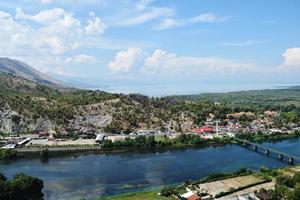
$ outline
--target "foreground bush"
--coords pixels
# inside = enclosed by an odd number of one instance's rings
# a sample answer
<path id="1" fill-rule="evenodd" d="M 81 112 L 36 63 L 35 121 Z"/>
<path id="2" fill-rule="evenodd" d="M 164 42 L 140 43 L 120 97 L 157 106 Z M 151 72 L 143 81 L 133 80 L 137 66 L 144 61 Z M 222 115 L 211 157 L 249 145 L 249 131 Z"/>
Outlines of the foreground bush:
<path id="1" fill-rule="evenodd" d="M 34 177 L 28 176 L 22 173 L 16 174 L 11 180 L 7 180 L 7 179 L 1 172 L 0 175 L 0 200 L 43 200 L 43 196 L 44 196 L 42 192 L 43 186 L 43 181 L 39 179 Z"/>

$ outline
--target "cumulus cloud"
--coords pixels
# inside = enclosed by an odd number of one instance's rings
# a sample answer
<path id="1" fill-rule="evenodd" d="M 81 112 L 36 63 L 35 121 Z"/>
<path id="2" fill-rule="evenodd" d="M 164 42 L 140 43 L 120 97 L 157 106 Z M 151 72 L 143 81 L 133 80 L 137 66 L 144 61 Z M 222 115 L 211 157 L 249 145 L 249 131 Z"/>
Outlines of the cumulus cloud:
<path id="1" fill-rule="evenodd" d="M 111 71 L 116 72 L 127 72 L 131 70 L 137 63 L 141 58 L 143 54 L 143 52 L 140 48 L 136 48 L 132 47 L 124 51 L 121 51 L 116 54 L 113 61 L 108 64 L 108 67 Z"/>
<path id="2" fill-rule="evenodd" d="M 72 50 L 78 49 L 79 48 L 89 41 L 93 40 L 93 37 L 99 35 L 103 34 L 107 26 L 102 22 L 100 18 L 94 15 L 92 19 L 88 20 L 86 25 L 78 19 L 74 17 L 73 13 L 68 12 L 61 8 L 56 8 L 44 10 L 35 14 L 27 14 L 20 7 L 16 9 L 16 15 L 12 16 L 8 13 L 0 12 L 0 21 L 2 25 L 0 28 L 0 44 L 6 48 L 0 49 L 0 54 L 7 56 L 17 56 L 19 55 L 23 56 L 27 55 L 43 56 L 60 55 Z M 39 23 L 39 26 L 32 26 L 32 22 Z"/>
<path id="3" fill-rule="evenodd" d="M 292 66 L 299 67 L 300 70 L 300 48 L 290 48 L 286 50 L 283 55 L 284 59 L 284 61 L 283 65 L 286 66 Z"/>
<path id="4" fill-rule="evenodd" d="M 103 23 L 99 17 L 95 17 L 94 20 L 87 20 L 88 24 L 85 28 L 85 30 L 87 34 L 91 34 L 95 35 L 104 33 L 105 29 L 106 31 L 107 25 L 104 23 Z"/>
<path id="5" fill-rule="evenodd" d="M 19 6 L 16 10 L 16 19 L 27 20 L 31 20 L 36 22 L 45 24 L 53 22 L 57 20 L 64 19 L 71 19 L 78 22 L 78 21 L 73 18 L 71 13 L 66 12 L 64 9 L 60 8 L 55 8 L 42 11 L 34 15 L 25 14 L 21 8 Z"/>
<path id="6" fill-rule="evenodd" d="M 188 73 L 192 74 L 197 73 L 227 73 L 243 72 L 255 69 L 255 65 L 247 63 L 243 63 L 236 61 L 227 59 L 211 57 L 200 57 L 178 56 L 175 54 L 171 54 L 161 49 L 156 49 L 151 56 L 145 59 L 145 62 L 143 68 L 143 72 L 154 74 L 161 73 Z"/>

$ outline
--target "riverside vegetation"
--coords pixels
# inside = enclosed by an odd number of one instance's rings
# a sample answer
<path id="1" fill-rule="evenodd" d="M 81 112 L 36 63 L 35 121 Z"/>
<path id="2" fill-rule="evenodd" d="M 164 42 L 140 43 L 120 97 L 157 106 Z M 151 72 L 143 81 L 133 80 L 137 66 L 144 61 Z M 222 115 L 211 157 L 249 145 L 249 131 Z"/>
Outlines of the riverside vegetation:
<path id="1" fill-rule="evenodd" d="M 262 200 L 300 200 L 300 172 L 296 171 L 300 168 L 294 167 L 290 167 L 279 169 L 269 169 L 265 167 L 261 167 L 260 171 L 256 172 L 243 168 L 235 172 L 227 173 L 223 173 L 213 174 L 206 177 L 200 180 L 194 181 L 189 180 L 181 185 L 177 186 L 165 186 L 158 190 L 151 191 L 147 192 L 140 192 L 104 198 L 100 200 L 118 200 L 120 199 L 125 200 L 130 199 L 135 200 L 136 199 L 152 200 L 156 199 L 161 200 L 167 200 L 178 199 L 179 194 L 184 193 L 186 187 L 192 188 L 200 183 L 205 183 L 228 179 L 230 178 L 247 176 L 248 175 L 253 175 L 258 177 L 262 180 L 256 183 L 241 187 L 237 188 L 233 188 L 227 192 L 222 192 L 215 197 L 220 197 L 228 195 L 245 189 L 251 187 L 275 180 L 275 185 L 273 189 L 266 189 L 262 188 L 259 190 L 254 191 L 255 195 Z M 200 195 L 207 195 L 205 194 L 197 194 Z"/>
<path id="2" fill-rule="evenodd" d="M 34 177 L 28 176 L 22 173 L 16 174 L 13 178 L 9 180 L 1 173 L 0 174 L 0 200 L 43 200 L 43 196 L 42 190 L 44 186 L 43 185 L 43 181 L 39 179 Z"/>

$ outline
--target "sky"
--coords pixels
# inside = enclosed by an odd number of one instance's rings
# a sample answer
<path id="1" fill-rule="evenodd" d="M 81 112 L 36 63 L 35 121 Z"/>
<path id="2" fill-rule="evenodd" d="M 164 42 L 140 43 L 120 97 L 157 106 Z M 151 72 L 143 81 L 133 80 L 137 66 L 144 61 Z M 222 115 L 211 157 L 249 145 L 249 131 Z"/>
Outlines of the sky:
<path id="1" fill-rule="evenodd" d="M 299 83 L 300 69 L 300 0 L 253 0 L 249 1 L 233 0 L 69 0 L 1 0 L 0 7 L 0 57 L 6 57 L 18 59 L 55 78 L 77 86 L 100 89 L 116 92 L 136 92 L 152 95 L 187 94 L 191 93 L 225 91 L 268 88 L 277 85 L 291 85 Z"/>

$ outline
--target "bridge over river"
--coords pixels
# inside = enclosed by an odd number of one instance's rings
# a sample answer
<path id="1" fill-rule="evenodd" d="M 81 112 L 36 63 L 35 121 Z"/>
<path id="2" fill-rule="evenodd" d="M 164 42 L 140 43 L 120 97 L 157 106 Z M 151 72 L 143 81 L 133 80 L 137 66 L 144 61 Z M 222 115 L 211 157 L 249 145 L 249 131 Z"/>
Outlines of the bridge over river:
<path id="1" fill-rule="evenodd" d="M 250 142 L 249 141 L 237 138 L 234 139 L 240 144 L 245 147 L 249 147 L 256 152 L 260 151 L 258 150 L 263 150 L 263 152 L 267 155 L 271 155 L 271 154 L 276 155 L 279 157 L 277 158 L 283 161 L 286 159 L 290 165 L 295 163 L 295 161 L 300 161 L 300 157 L 299 157 L 282 152 L 275 149 L 258 144 Z"/>

